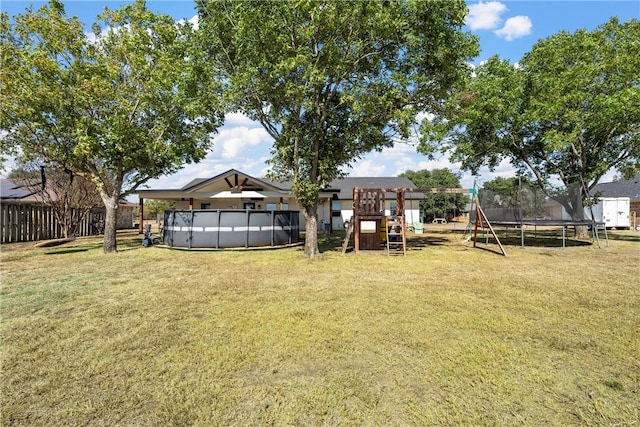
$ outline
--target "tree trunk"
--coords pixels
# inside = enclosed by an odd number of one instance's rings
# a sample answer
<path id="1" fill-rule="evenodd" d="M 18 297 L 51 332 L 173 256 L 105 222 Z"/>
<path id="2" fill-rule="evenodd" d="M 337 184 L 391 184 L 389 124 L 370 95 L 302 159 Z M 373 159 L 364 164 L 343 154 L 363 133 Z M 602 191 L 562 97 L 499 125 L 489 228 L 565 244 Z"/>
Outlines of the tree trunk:
<path id="1" fill-rule="evenodd" d="M 118 202 L 116 197 L 112 196 L 103 196 L 103 201 L 106 209 L 104 234 L 103 247 L 104 253 L 113 253 L 117 252 L 116 230 Z"/>
<path id="2" fill-rule="evenodd" d="M 318 221 L 317 208 L 317 204 L 309 207 L 303 207 L 303 211 L 306 222 L 305 231 L 305 242 L 304 251 L 305 255 L 311 259 L 313 259 L 319 254 L 318 239 L 318 231 L 317 227 Z"/>
<path id="3" fill-rule="evenodd" d="M 588 228 L 587 226 L 576 226 L 575 229 L 575 236 L 577 239 L 586 240 L 590 238 Z"/>
<path id="4" fill-rule="evenodd" d="M 573 221 L 579 222 L 585 220 L 584 211 L 581 199 L 574 199 L 571 204 L 565 204 L 565 209 L 570 216 Z M 589 239 L 589 232 L 587 226 L 575 226 L 575 238 L 580 239 Z"/>
<path id="5" fill-rule="evenodd" d="M 583 201 L 584 196 L 582 187 L 578 184 L 571 184 L 567 186 L 569 192 L 570 204 L 573 209 L 569 213 L 574 221 L 584 221 L 585 219 Z M 575 238 L 580 239 L 588 239 L 589 235 L 588 228 L 585 226 L 575 226 Z"/>

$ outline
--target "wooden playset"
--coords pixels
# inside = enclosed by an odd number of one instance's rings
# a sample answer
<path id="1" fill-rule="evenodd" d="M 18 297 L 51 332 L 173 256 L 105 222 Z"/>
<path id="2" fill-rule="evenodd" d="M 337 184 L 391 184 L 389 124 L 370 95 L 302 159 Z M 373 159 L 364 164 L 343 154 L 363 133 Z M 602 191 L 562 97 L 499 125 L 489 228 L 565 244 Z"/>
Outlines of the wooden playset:
<path id="1" fill-rule="evenodd" d="M 405 217 L 405 194 L 409 192 L 428 194 L 444 193 L 453 194 L 472 194 L 476 212 L 473 235 L 474 247 L 476 246 L 478 229 L 487 230 L 492 234 L 500 249 L 502 255 L 507 256 L 504 249 L 482 209 L 475 189 L 447 188 L 361 188 L 355 187 L 353 193 L 353 214 L 349 222 L 342 250 L 346 252 L 352 236 L 354 252 L 369 251 L 384 252 L 389 255 L 406 255 L 407 241 L 407 225 Z M 394 196 L 397 208 L 393 215 L 385 210 L 385 200 Z"/>

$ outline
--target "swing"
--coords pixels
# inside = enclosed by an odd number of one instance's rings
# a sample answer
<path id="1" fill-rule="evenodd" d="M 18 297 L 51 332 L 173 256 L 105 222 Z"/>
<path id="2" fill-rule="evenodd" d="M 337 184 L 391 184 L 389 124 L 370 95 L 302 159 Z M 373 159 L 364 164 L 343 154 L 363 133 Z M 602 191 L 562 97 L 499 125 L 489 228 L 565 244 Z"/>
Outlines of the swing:
<path id="1" fill-rule="evenodd" d="M 414 223 L 413 216 L 413 197 L 411 197 L 410 200 L 410 212 L 411 222 L 410 229 L 416 234 L 422 234 L 424 229 L 423 223 L 419 221 L 415 222 Z M 418 219 L 420 219 L 419 215 L 418 214 Z"/>
<path id="2" fill-rule="evenodd" d="M 441 217 L 435 217 L 435 208 L 434 211 L 434 218 L 432 222 L 434 224 L 439 224 L 437 223 L 443 224 L 447 224 L 446 213 L 446 193 L 445 195 L 445 202 L 443 206 L 442 212 L 443 216 Z"/>

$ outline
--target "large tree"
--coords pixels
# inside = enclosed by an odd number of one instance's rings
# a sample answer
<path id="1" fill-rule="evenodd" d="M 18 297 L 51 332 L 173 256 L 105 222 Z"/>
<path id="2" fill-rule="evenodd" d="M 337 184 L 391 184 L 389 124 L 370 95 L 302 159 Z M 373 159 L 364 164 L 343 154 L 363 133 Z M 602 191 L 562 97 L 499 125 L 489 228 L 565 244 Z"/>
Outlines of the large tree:
<path id="1" fill-rule="evenodd" d="M 524 174 L 530 173 L 541 188 L 560 202 L 575 221 L 583 218 L 583 204 L 588 198 L 589 191 L 610 169 L 639 170 L 640 153 L 640 21 L 634 19 L 622 24 L 615 18 L 593 31 L 580 30 L 572 34 L 562 32 L 540 41 L 514 66 L 496 56 L 477 68 L 473 77 L 459 87 L 449 100 L 446 113 L 423 123 L 420 151 L 429 155 L 437 149 L 452 150 L 454 160 L 460 160 L 464 168 L 476 171 L 483 166 L 494 167 L 506 158 Z M 549 184 L 558 179 L 562 184 L 559 189 Z"/>
<path id="2" fill-rule="evenodd" d="M 116 252 L 116 211 L 120 200 L 150 179 L 174 172 L 184 164 L 202 159 L 211 143 L 210 135 L 220 123 L 214 103 L 215 84 L 207 80 L 212 73 L 202 71 L 198 52 L 189 48 L 189 24 L 177 25 L 170 16 L 150 13 L 143 1 L 137 1 L 118 10 L 105 9 L 93 26 L 93 35 L 86 34 L 82 24 L 76 17 L 67 17 L 61 0 L 52 0 L 48 5 L 15 17 L 12 24 L 5 13 L 0 18 L 1 65 L 0 85 L 0 124 L 1 152 L 12 154 L 24 159 L 43 159 L 48 165 L 70 170 L 94 183 L 106 208 L 104 252 Z"/>
<path id="3" fill-rule="evenodd" d="M 200 46 L 209 56 L 226 87 L 229 98 L 239 111 L 260 122 L 274 139 L 271 162 L 273 177 L 293 180 L 292 190 L 306 219 L 305 254 L 312 258 L 318 253 L 317 234 L 317 213 L 320 189 L 336 177 L 353 162 L 368 152 L 390 146 L 399 138 L 408 138 L 416 113 L 435 111 L 454 82 L 468 71 L 467 60 L 477 53 L 477 39 L 461 31 L 466 10 L 465 1 L 325 1 L 293 0 L 274 2 L 260 2 L 204 0 L 198 2 Z"/>
<path id="4" fill-rule="evenodd" d="M 35 163 L 29 163 L 20 165 L 11 171 L 9 178 L 19 182 L 21 186 L 30 190 L 37 201 L 41 202 L 51 209 L 64 237 L 69 237 L 78 231 L 78 227 L 89 214 L 91 210 L 101 204 L 101 200 L 93 183 L 81 177 L 75 177 L 71 170 L 53 169 L 46 169 Z"/>

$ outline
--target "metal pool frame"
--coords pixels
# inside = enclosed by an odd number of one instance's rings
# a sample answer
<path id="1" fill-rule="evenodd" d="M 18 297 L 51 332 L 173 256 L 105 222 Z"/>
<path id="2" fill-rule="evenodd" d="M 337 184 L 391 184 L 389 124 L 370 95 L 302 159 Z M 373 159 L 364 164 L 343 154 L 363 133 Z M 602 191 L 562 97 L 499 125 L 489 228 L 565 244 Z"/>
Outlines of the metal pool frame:
<path id="1" fill-rule="evenodd" d="M 189 248 L 242 248 L 275 247 L 299 243 L 299 211 L 281 210 L 247 210 L 229 209 L 227 210 L 171 210 L 165 211 L 162 238 L 164 244 L 170 247 Z"/>

